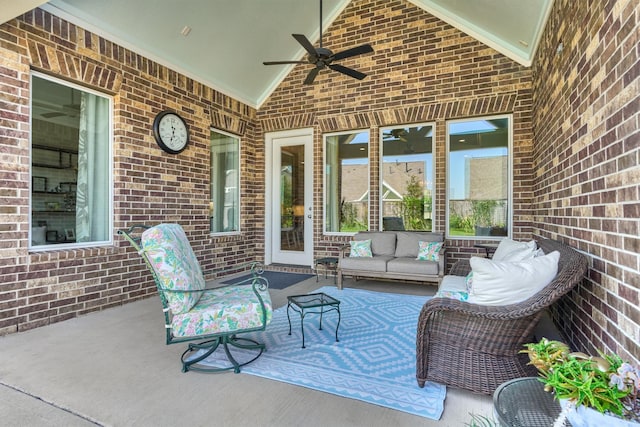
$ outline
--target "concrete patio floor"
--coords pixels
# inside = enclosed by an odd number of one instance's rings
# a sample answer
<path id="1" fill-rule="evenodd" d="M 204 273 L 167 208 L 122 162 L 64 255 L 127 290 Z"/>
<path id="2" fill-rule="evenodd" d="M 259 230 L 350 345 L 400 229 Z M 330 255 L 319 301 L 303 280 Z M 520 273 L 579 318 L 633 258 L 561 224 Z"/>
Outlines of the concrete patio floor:
<path id="1" fill-rule="evenodd" d="M 179 358 L 187 344 L 165 345 L 162 310 L 157 296 L 64 322 L 0 338 L 0 412 L 3 426 L 86 426 L 91 425 L 134 426 L 301 426 L 463 426 L 470 422 L 472 413 L 492 417 L 492 398 L 448 387 L 444 413 L 440 421 L 435 421 L 366 403 L 250 375 L 227 372 L 219 374 L 182 373 Z M 436 291 L 434 286 L 370 281 L 348 281 L 347 286 L 378 291 L 430 295 Z M 283 290 L 271 290 L 274 307 L 285 304 L 287 295 L 310 292 L 322 286 L 333 285 L 333 280 L 312 278 Z"/>

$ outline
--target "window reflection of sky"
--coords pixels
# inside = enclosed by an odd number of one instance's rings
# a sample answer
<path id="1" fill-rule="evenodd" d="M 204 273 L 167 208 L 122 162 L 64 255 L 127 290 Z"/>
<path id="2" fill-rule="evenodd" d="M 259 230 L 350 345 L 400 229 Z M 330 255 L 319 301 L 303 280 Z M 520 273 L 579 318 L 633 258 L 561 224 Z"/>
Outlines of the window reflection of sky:
<path id="1" fill-rule="evenodd" d="M 489 132 L 494 131 L 499 128 L 486 120 L 480 120 L 482 121 L 462 122 L 455 122 L 450 124 L 449 131 L 449 135 L 454 135 L 471 134 Z"/>

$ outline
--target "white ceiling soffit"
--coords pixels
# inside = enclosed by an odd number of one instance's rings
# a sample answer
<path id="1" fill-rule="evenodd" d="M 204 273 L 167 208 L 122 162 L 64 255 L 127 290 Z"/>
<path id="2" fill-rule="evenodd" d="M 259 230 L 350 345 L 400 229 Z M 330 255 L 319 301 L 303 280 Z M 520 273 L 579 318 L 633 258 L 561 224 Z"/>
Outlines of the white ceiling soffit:
<path id="1" fill-rule="evenodd" d="M 306 52 L 290 34 L 297 33 L 304 34 L 313 43 L 319 39 L 319 0 L 190 0 L 186 1 L 164 0 L 52 0 L 42 8 L 120 45 L 196 80 L 257 109 L 289 73 L 294 65 L 264 66 L 262 61 L 283 60 L 302 60 Z M 323 28 L 327 28 L 351 0 L 323 0 Z M 180 34 L 186 25 L 192 29 L 187 36 Z"/>
<path id="2" fill-rule="evenodd" d="M 120 45 L 183 74 L 253 107 L 259 108 L 290 72 L 295 65 L 281 65 L 263 66 L 262 61 L 302 60 L 305 56 L 305 51 L 290 34 L 296 33 L 303 34 L 314 44 L 319 38 L 319 0 L 51 0 L 41 8 Z M 523 65 L 529 67 L 554 0 L 407 0 L 412 3 Z M 323 0 L 323 29 L 327 29 L 349 4 L 351 0 Z M 188 35 L 181 34 L 186 25 L 192 29 Z M 20 14 L 25 7 L 15 8 L 12 13 Z M 8 0 L 0 0 L 1 6 Z"/>
<path id="3" fill-rule="evenodd" d="M 527 67 L 531 66 L 543 30 L 553 5 L 553 0 L 407 0 L 494 49 L 522 65 Z"/>
<path id="4" fill-rule="evenodd" d="M 23 0 L 19 1 L 13 0 L 0 0 L 0 24 L 6 22 L 23 14 L 47 2 L 43 0 Z"/>

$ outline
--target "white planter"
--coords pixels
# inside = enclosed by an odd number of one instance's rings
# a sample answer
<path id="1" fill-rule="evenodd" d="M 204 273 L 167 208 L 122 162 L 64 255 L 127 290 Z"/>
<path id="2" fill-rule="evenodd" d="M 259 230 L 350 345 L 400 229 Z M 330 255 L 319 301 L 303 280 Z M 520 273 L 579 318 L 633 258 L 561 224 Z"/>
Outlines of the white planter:
<path id="1" fill-rule="evenodd" d="M 633 421 L 625 420 L 614 416 L 601 413 L 591 408 L 583 406 L 579 406 L 576 408 L 570 409 L 566 411 L 567 419 L 573 427 L 638 427 L 640 424 Z M 565 399 L 560 399 L 560 403 L 564 414 L 569 401 Z"/>

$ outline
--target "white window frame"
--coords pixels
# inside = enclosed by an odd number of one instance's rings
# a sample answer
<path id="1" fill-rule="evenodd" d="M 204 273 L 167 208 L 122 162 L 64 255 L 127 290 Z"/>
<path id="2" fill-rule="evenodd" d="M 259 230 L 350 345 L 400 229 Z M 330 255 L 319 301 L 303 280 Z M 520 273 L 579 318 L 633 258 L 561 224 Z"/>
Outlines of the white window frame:
<path id="1" fill-rule="evenodd" d="M 356 234 L 356 232 L 351 232 L 329 231 L 326 228 L 327 220 L 326 203 L 328 191 L 326 183 L 326 171 L 327 157 L 326 146 L 327 138 L 330 137 L 350 134 L 367 133 L 368 137 L 367 173 L 367 177 L 370 177 L 371 171 L 371 133 L 370 129 L 367 128 L 363 129 L 357 129 L 323 134 L 322 148 L 323 154 L 323 172 L 322 176 L 323 196 L 322 206 L 323 214 L 323 234 L 328 236 L 332 235 L 341 236 L 352 236 Z M 370 230 L 371 218 L 371 200 L 370 193 L 371 191 L 370 178 L 367 183 L 367 191 L 369 195 L 367 205 L 368 219 L 367 217 L 368 230 Z"/>
<path id="2" fill-rule="evenodd" d="M 238 162 L 237 166 L 238 174 L 236 183 L 238 191 L 238 208 L 236 214 L 237 226 L 237 230 L 231 231 L 225 231 L 215 232 L 211 230 L 211 225 L 210 223 L 209 231 L 210 235 L 215 236 L 237 235 L 241 234 L 241 212 L 242 200 L 241 177 L 242 140 L 240 136 L 235 134 L 231 133 L 212 127 L 211 127 L 209 132 L 215 132 L 237 140 L 238 146 Z M 210 172 L 209 183 L 211 187 L 213 183 L 211 175 L 213 164 L 210 164 Z M 212 188 L 210 188 L 209 197 L 210 198 L 209 203 L 213 203 L 211 192 Z M 211 140 L 209 137 L 209 154 L 211 158 Z"/>
<path id="3" fill-rule="evenodd" d="M 437 147 L 436 140 L 436 122 L 424 122 L 422 123 L 397 124 L 397 125 L 381 127 L 379 130 L 379 172 L 379 192 L 380 190 L 379 199 L 380 200 L 379 207 L 379 230 L 383 231 L 383 194 L 384 188 L 383 184 L 384 178 L 384 155 L 383 132 L 389 130 L 400 128 L 430 126 L 432 130 L 432 167 L 431 176 L 429 177 L 425 174 L 425 178 L 431 178 L 432 186 L 432 231 L 435 231 L 436 193 L 436 154 Z"/>
<path id="4" fill-rule="evenodd" d="M 114 135 L 113 96 L 107 94 L 70 81 L 32 70 L 29 79 L 30 88 L 33 88 L 33 76 L 101 97 L 107 99 L 109 112 L 108 117 L 108 155 L 109 159 L 108 166 L 108 174 L 109 178 L 108 189 L 108 211 L 107 240 L 71 243 L 62 243 L 51 245 L 32 245 L 32 239 L 31 230 L 33 226 L 32 220 L 33 216 L 33 190 L 32 186 L 33 168 L 32 164 L 33 154 L 32 150 L 33 142 L 33 130 L 29 134 L 29 227 L 28 248 L 30 252 L 34 252 L 107 246 L 113 245 L 114 223 L 114 175 L 113 171 L 114 159 L 113 147 L 114 143 Z M 33 121 L 33 89 L 30 92 L 30 125 Z"/>
<path id="5" fill-rule="evenodd" d="M 446 238 L 458 240 L 493 240 L 498 241 L 506 237 L 511 237 L 513 234 L 513 140 L 513 114 L 502 114 L 500 115 L 482 116 L 451 120 L 446 120 L 446 210 L 445 233 Z M 457 123 L 472 122 L 486 120 L 494 120 L 497 119 L 508 119 L 508 156 L 507 163 L 508 167 L 507 176 L 508 181 L 507 192 L 507 201 L 508 205 L 507 214 L 507 236 L 454 236 L 450 235 L 450 191 L 449 174 L 451 170 L 450 159 L 450 133 L 449 135 L 450 124 Z"/>

